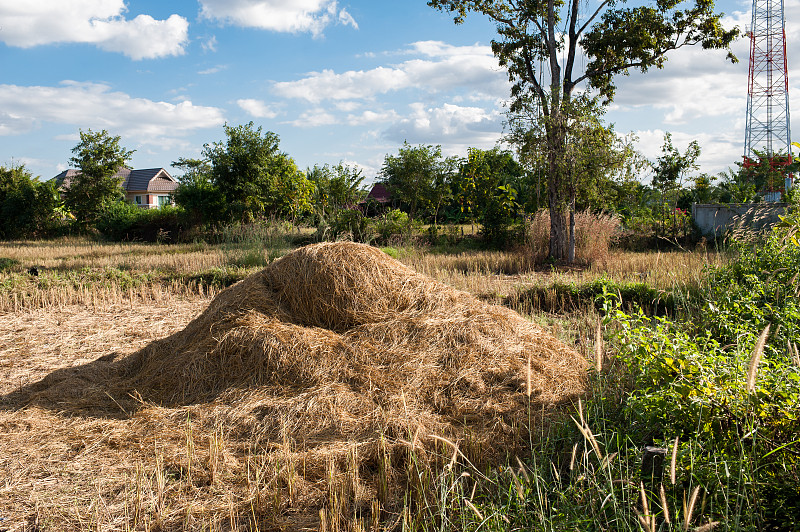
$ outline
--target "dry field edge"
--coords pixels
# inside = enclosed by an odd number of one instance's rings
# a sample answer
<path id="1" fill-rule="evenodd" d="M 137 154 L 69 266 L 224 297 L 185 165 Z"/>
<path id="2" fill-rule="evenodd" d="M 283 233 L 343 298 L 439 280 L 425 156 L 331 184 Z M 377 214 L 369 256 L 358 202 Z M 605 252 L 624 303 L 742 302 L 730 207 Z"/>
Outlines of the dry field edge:
<path id="1" fill-rule="evenodd" d="M 0 441 L 3 483 L 0 487 L 0 526 L 12 530 L 249 530 L 279 527 L 294 529 L 377 529 L 412 517 L 391 501 L 403 489 L 423 498 L 444 465 L 455 461 L 464 473 L 480 474 L 468 466 L 481 455 L 478 441 L 428 438 L 425 447 L 416 444 L 426 438 L 410 429 L 362 443 L 345 439 L 321 454 L 291 438 L 286 419 L 273 419 L 270 437 L 249 429 L 248 438 L 240 438 L 235 431 L 247 424 L 248 398 L 222 395 L 207 403 L 168 406 L 142 397 L 109 395 L 106 405 L 113 415 L 84 415 L 73 405 L 97 390 L 65 390 L 63 405 L 37 399 L 54 381 L 97 383 L 97 371 L 187 327 L 226 285 L 260 268 L 230 267 L 231 250 L 185 246 L 114 245 L 73 242 L 0 246 L 0 256 L 16 262 L 0 273 Z M 713 254 L 611 254 L 604 263 L 567 271 L 533 269 L 519 253 L 479 252 L 434 255 L 418 249 L 399 249 L 398 258 L 412 269 L 485 300 L 514 305 L 585 355 L 596 314 L 588 307 L 568 315 L 545 314 L 508 300 L 535 287 L 549 288 L 555 283 L 586 283 L 602 275 L 622 282 L 642 282 L 665 288 L 697 279 L 703 267 L 725 259 Z M 327 409 L 338 424 L 359 425 L 359 418 L 334 402 Z M 303 408 L 312 408 L 324 395 L 304 397 Z M 280 412 L 280 406 L 264 404 L 265 412 Z M 411 399 L 404 395 L 396 401 L 409 407 Z M 203 277 L 224 274 L 230 282 Z M 27 271 L 32 265 L 42 268 L 35 276 Z M 322 509 L 309 515 L 302 508 Z M 333 397 L 347 393 L 336 388 Z"/>

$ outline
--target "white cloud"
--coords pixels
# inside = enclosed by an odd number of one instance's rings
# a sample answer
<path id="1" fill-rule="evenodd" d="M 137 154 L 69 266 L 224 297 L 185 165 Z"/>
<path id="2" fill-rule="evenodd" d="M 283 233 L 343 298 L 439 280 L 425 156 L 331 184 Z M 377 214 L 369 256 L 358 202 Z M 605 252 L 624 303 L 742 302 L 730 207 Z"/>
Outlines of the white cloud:
<path id="1" fill-rule="evenodd" d="M 254 99 L 239 99 L 236 103 L 240 108 L 244 110 L 252 116 L 258 118 L 273 118 L 277 116 L 276 112 L 262 101 Z"/>
<path id="2" fill-rule="evenodd" d="M 669 59 L 664 69 L 654 69 L 643 75 L 634 73 L 628 78 L 619 78 L 619 86 L 615 100 L 615 110 L 640 110 L 645 107 L 651 107 L 662 112 L 664 121 L 669 124 L 681 124 L 693 120 L 715 117 L 733 116 L 744 112 L 746 100 L 747 63 L 732 64 L 726 60 L 724 52 L 688 48 L 676 51 Z"/>
<path id="3" fill-rule="evenodd" d="M 174 14 L 165 20 L 157 20 L 150 16 L 142 14 L 130 20 L 123 18 L 126 7 L 123 0 L 40 0 L 33 2 L 21 2 L 17 0 L 0 0 L 0 18 L 3 22 L 0 39 L 8 45 L 24 48 L 53 43 L 91 43 L 104 50 L 122 53 L 135 60 L 147 59 L 183 54 L 188 40 L 188 21 L 183 17 Z"/>
<path id="4" fill-rule="evenodd" d="M 357 23 L 347 11 L 339 8 L 336 0 L 200 0 L 202 17 L 244 27 L 252 27 L 280 32 L 309 32 L 316 36 L 320 35 L 326 26 L 335 23 L 349 25 L 357 29 Z"/>
<path id="5" fill-rule="evenodd" d="M 112 92 L 109 86 L 101 84 L 66 81 L 57 87 L 34 86 L 0 85 L 0 109 L 14 109 L 14 115 L 0 115 L 0 134 L 17 135 L 34 129 L 46 122 L 71 125 L 82 128 L 106 129 L 111 133 L 145 144 L 167 144 L 201 129 L 219 126 L 224 123 L 222 110 L 214 107 L 196 106 L 189 101 L 183 101 L 177 104 L 132 97 L 122 92 Z"/>
<path id="6" fill-rule="evenodd" d="M 337 118 L 332 114 L 321 108 L 317 108 L 308 110 L 301 114 L 299 118 L 288 123 L 296 127 L 303 128 L 311 128 L 336 124 L 338 123 Z"/>
<path id="7" fill-rule="evenodd" d="M 332 104 L 338 110 L 344 112 L 354 112 L 362 106 L 359 102 L 352 101 L 337 101 Z"/>
<path id="8" fill-rule="evenodd" d="M 500 140 L 502 128 L 502 120 L 500 112 L 496 110 L 489 111 L 476 107 L 464 107 L 446 103 L 440 107 L 427 107 L 419 102 L 411 105 L 411 113 L 406 117 L 399 120 L 383 132 L 384 137 L 395 142 L 403 142 L 447 145 L 446 151 L 450 154 L 463 154 L 469 146 L 485 148 L 492 147 Z"/>
<path id="9" fill-rule="evenodd" d="M 212 67 L 199 71 L 198 70 L 198 74 L 203 75 L 207 75 L 214 74 L 226 69 L 228 67 L 225 65 L 217 65 L 213 67 Z"/>
<path id="10" fill-rule="evenodd" d="M 217 52 L 217 41 L 216 36 L 212 36 L 201 43 L 201 46 L 204 52 L 208 53 L 209 52 Z"/>
<path id="11" fill-rule="evenodd" d="M 384 111 L 378 112 L 367 110 L 358 115 L 354 114 L 347 115 L 346 123 L 351 126 L 360 126 L 372 124 L 383 124 L 398 120 L 401 117 L 393 110 Z"/>
<path id="12" fill-rule="evenodd" d="M 0 136 L 6 136 L 29 131 L 32 128 L 29 120 L 17 113 L 11 113 L 0 111 Z"/>
<path id="13" fill-rule="evenodd" d="M 732 50 L 739 59 L 739 64 L 732 64 L 726 60 L 724 51 L 704 50 L 698 46 L 688 47 L 672 53 L 663 69 L 654 69 L 643 75 L 635 73 L 617 78 L 619 88 L 608 118 L 617 122 L 622 121 L 637 131 L 640 138 L 638 148 L 651 160 L 660 154 L 664 130 L 671 130 L 676 146 L 683 150 L 690 140 L 698 140 L 702 150 L 699 160 L 701 171 L 716 174 L 741 160 L 744 148 L 749 52 L 750 39 L 742 38 L 733 44 Z M 800 78 L 800 68 L 793 69 L 793 58 L 800 57 L 800 21 L 787 18 L 786 29 L 790 90 L 790 108 L 797 110 L 800 103 L 800 93 L 793 84 Z M 751 23 L 749 12 L 735 12 L 723 22 L 728 28 L 737 25 L 742 29 Z M 800 2 L 793 0 L 786 4 L 787 14 L 800 7 Z"/>
<path id="14" fill-rule="evenodd" d="M 280 96 L 303 99 L 313 103 L 317 103 L 325 99 L 336 100 L 363 99 L 408 87 L 410 83 L 405 72 L 399 69 L 383 67 L 382 66 L 368 71 L 350 71 L 338 74 L 331 70 L 311 73 L 307 78 L 296 81 L 274 83 L 274 91 Z"/>
<path id="15" fill-rule="evenodd" d="M 427 57 L 427 59 L 412 59 L 397 65 L 387 67 L 382 66 L 366 71 L 348 71 L 338 74 L 331 70 L 309 73 L 304 79 L 276 83 L 273 88 L 278 95 L 290 98 L 304 99 L 312 103 L 318 103 L 324 100 L 338 100 L 371 99 L 378 95 L 410 88 L 420 89 L 428 92 L 466 90 L 474 97 L 495 99 L 500 95 L 508 94 L 508 85 L 506 73 L 500 68 L 489 47 L 477 45 L 458 47 L 435 41 L 425 41 L 412 44 L 409 53 L 414 53 Z"/>
<path id="16" fill-rule="evenodd" d="M 735 161 L 740 160 L 743 146 L 743 138 L 735 130 L 729 129 L 718 133 L 714 133 L 675 131 L 671 132 L 674 147 L 683 153 L 687 148 L 690 142 L 697 140 L 701 148 L 701 154 L 697 161 L 700 169 L 690 175 L 695 175 L 701 172 L 716 174 L 734 165 Z M 638 140 L 635 144 L 637 150 L 643 154 L 648 160 L 653 161 L 662 154 L 661 148 L 663 144 L 665 131 L 661 129 L 635 131 Z M 649 182 L 650 172 L 646 169 L 643 174 L 644 181 Z"/>

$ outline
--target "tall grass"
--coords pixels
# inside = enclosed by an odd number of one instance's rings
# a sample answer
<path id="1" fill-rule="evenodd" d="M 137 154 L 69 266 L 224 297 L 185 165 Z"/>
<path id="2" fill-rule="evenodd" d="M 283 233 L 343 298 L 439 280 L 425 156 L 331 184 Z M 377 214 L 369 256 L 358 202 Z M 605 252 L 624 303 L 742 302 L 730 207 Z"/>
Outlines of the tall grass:
<path id="1" fill-rule="evenodd" d="M 288 236 L 292 229 L 291 225 L 286 222 L 274 220 L 266 220 L 245 224 L 233 224 L 223 227 L 216 236 L 220 242 L 225 263 L 233 266 L 244 267 L 263 267 L 287 252 L 290 246 Z"/>
<path id="2" fill-rule="evenodd" d="M 620 220 L 614 215 L 609 215 L 587 211 L 575 212 L 575 258 L 578 263 L 591 264 L 608 256 L 611 244 L 620 227 Z M 550 229 L 550 215 L 548 210 L 540 210 L 525 222 L 526 245 L 535 260 L 539 262 L 545 259 L 549 253 Z"/>

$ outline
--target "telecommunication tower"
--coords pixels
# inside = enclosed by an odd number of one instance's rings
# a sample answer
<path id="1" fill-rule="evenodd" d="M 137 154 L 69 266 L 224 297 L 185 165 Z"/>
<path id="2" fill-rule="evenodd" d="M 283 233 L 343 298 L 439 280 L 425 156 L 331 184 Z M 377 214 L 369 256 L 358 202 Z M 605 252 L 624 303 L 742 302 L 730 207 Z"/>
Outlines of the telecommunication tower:
<path id="1" fill-rule="evenodd" d="M 773 167 L 788 165 L 792 162 L 785 29 L 783 0 L 753 0 L 751 27 L 747 33 L 750 39 L 750 49 L 744 163 L 745 167 L 761 164 L 761 158 L 756 152 L 760 153 L 763 157 L 769 157 Z M 778 187 L 783 188 L 783 183 L 776 183 L 771 187 L 774 191 Z"/>

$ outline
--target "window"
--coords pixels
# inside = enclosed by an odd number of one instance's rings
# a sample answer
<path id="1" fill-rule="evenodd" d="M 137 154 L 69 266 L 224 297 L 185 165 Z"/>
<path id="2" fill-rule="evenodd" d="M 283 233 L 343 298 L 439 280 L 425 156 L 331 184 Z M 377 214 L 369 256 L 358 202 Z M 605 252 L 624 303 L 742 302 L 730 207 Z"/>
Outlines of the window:
<path id="1" fill-rule="evenodd" d="M 170 203 L 170 196 L 158 196 L 158 206 L 161 207 L 165 205 L 169 205 Z"/>
<path id="2" fill-rule="evenodd" d="M 138 195 L 136 195 L 134 199 L 136 205 L 141 205 L 142 203 L 142 196 Z"/>

